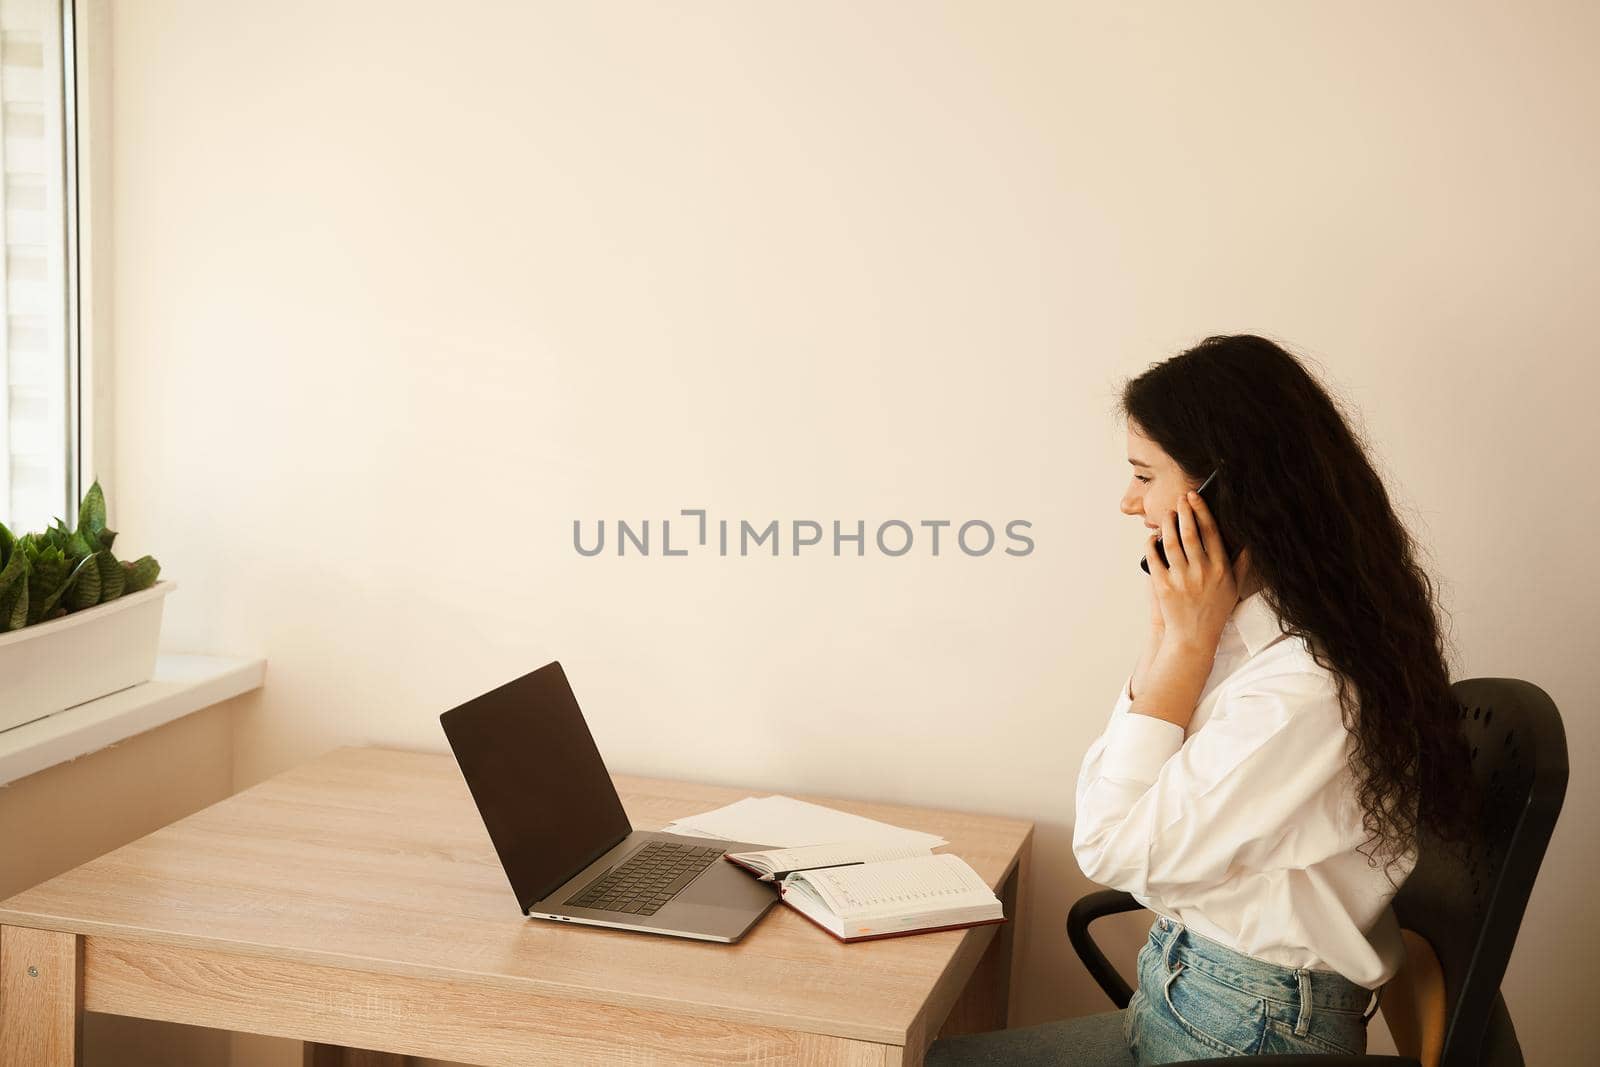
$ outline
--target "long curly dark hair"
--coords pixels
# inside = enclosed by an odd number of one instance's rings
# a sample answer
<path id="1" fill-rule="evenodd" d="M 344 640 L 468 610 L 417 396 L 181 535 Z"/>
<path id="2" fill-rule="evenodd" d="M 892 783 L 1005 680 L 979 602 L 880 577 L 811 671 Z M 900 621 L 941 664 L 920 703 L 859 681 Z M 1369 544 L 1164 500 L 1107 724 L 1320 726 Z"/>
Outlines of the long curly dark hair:
<path id="1" fill-rule="evenodd" d="M 1231 554 L 1246 546 L 1267 603 L 1283 621 L 1283 632 L 1304 638 L 1317 663 L 1335 674 L 1344 723 L 1353 738 L 1350 759 L 1363 816 L 1369 865 L 1389 870 L 1416 845 L 1418 828 L 1425 825 L 1444 842 L 1462 843 L 1470 823 L 1470 768 L 1450 683 L 1447 646 L 1436 615 L 1437 590 L 1417 561 L 1417 545 L 1395 513 L 1384 485 L 1336 402 L 1293 354 L 1255 334 L 1214 336 L 1126 382 L 1119 411 L 1176 461 L 1193 485 L 1219 465 L 1213 512 Z"/>

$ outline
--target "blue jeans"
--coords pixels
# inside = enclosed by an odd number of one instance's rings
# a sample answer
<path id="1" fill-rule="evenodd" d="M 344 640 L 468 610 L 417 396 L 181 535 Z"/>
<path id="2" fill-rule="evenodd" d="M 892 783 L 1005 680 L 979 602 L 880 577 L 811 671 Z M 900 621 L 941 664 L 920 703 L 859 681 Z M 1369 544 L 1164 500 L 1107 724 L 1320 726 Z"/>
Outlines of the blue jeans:
<path id="1" fill-rule="evenodd" d="M 1227 1056 L 1308 1053 L 1365 1053 L 1368 1021 L 1376 1008 L 1374 993 L 1332 972 L 1281 967 L 1239 953 L 1166 919 L 1157 919 L 1138 957 L 1138 986 L 1127 1009 L 1074 1018 L 1026 1028 L 955 1037 L 934 1042 L 925 1062 L 929 1067 L 988 1064 L 1039 1067 L 1070 1064 L 1085 1067 L 1137 1067 Z"/>

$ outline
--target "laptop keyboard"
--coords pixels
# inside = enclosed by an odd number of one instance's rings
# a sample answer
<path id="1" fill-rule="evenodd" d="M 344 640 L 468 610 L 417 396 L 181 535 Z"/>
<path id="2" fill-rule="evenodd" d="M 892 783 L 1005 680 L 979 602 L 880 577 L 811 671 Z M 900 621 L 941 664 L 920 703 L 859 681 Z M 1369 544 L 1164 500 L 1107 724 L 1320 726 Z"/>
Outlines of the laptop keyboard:
<path id="1" fill-rule="evenodd" d="M 623 863 L 591 883 L 568 901 L 566 905 L 640 915 L 652 915 L 709 865 L 723 855 L 723 850 L 690 845 L 652 841 L 634 853 Z"/>

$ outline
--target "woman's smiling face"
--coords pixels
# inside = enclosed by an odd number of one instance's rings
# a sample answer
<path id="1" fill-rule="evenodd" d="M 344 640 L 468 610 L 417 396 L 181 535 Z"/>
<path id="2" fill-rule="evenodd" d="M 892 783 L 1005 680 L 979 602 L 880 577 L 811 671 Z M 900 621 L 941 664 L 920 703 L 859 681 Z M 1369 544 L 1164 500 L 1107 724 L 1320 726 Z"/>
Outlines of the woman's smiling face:
<path id="1" fill-rule="evenodd" d="M 1188 480 L 1174 460 L 1152 441 L 1139 432 L 1138 425 L 1129 419 L 1127 434 L 1127 458 L 1133 469 L 1128 488 L 1121 501 L 1121 510 L 1124 514 L 1141 516 L 1146 527 L 1159 530 L 1164 517 L 1177 511 L 1177 503 L 1187 491 L 1198 488 L 1200 482 Z"/>

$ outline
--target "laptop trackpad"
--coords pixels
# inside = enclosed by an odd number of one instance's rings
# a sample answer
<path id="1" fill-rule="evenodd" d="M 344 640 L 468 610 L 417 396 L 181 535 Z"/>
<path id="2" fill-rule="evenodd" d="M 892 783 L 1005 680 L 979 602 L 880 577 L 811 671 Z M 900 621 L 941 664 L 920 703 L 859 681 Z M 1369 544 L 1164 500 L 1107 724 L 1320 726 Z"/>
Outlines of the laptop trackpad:
<path id="1" fill-rule="evenodd" d="M 763 882 L 735 866 L 724 858 L 720 857 L 672 899 L 669 905 L 680 902 L 728 907 L 759 907 L 777 896 L 776 886 L 769 882 Z"/>

